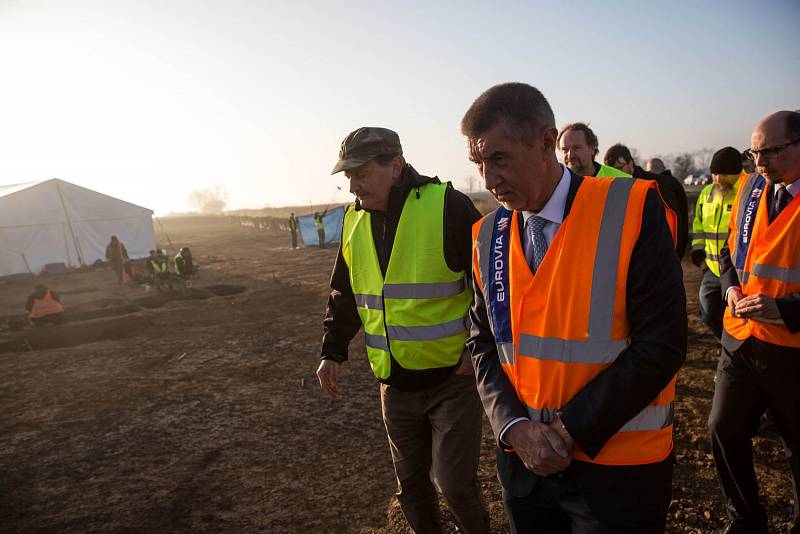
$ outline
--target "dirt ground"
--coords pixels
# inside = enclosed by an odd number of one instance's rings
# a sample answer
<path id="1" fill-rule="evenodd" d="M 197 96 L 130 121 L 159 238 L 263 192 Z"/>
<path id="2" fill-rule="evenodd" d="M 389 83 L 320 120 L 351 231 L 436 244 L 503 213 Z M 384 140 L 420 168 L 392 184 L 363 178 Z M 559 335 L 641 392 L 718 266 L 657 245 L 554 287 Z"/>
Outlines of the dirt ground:
<path id="1" fill-rule="evenodd" d="M 380 414 L 377 384 L 369 370 L 360 338 L 354 342 L 350 361 L 340 369 L 341 398 L 334 402 L 321 393 L 315 379 L 327 285 L 336 250 L 289 249 L 287 233 L 240 226 L 224 219 L 166 219 L 158 237 L 160 245 L 190 246 L 201 271 L 192 289 L 161 295 L 137 285 L 117 286 L 113 272 L 104 269 L 56 275 L 41 279 L 62 296 L 69 320 L 60 326 L 0 332 L 0 529 L 4 532 L 409 532 L 393 498 L 394 476 Z M 675 431 L 677 460 L 669 532 L 712 532 L 725 526 L 725 515 L 707 441 L 706 422 L 712 398 L 717 345 L 696 317 L 698 270 L 684 264 L 690 311 L 690 353 L 678 381 Z M 792 506 L 791 485 L 781 443 L 773 429 L 754 439 L 759 480 L 775 532 L 788 532 Z M 492 532 L 508 532 L 494 469 L 493 436 L 485 423 L 480 477 L 492 519 Z M 0 322 L 20 313 L 34 281 L 0 283 Z M 446 532 L 455 531 L 445 511 Z"/>

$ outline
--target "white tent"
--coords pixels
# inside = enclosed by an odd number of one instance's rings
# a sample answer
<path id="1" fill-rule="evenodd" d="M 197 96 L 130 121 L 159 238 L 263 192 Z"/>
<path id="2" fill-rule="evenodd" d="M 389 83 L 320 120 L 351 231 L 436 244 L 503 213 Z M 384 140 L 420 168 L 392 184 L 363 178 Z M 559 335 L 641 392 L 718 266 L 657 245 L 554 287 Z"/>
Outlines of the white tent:
<path id="1" fill-rule="evenodd" d="M 156 246 L 152 218 L 153 211 L 58 179 L 51 179 L 46 181 L 0 186 L 0 276 L 22 273 L 39 273 L 46 264 L 61 262 L 70 267 L 90 264 L 105 257 L 105 249 L 111 235 L 115 235 L 123 242 L 131 258 L 145 257 Z"/>

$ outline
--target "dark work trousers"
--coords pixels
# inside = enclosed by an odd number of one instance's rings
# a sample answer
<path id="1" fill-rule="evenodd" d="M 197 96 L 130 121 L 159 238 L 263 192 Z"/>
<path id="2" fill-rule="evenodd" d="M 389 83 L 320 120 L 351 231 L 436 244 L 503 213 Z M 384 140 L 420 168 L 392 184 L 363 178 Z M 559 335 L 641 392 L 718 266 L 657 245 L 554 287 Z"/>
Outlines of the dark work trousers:
<path id="1" fill-rule="evenodd" d="M 699 291 L 699 298 L 700 312 L 703 322 L 712 332 L 718 340 L 721 339 L 722 333 L 724 312 L 726 305 L 721 290 L 720 278 L 713 273 L 710 269 L 706 269 L 702 278 Z"/>
<path id="2" fill-rule="evenodd" d="M 666 526 L 666 502 L 661 513 L 653 514 L 648 524 L 640 524 L 627 528 L 617 528 L 602 524 L 596 514 L 592 511 L 574 480 L 571 466 L 564 472 L 546 477 L 540 477 L 531 493 L 525 497 L 513 497 L 503 487 L 503 499 L 506 512 L 510 522 L 512 534 L 610 534 L 614 533 L 637 534 L 662 534 Z M 671 463 L 668 470 L 671 476 Z"/>
<path id="3" fill-rule="evenodd" d="M 325 248 L 325 232 L 324 228 L 320 228 L 322 229 L 318 229 L 318 234 L 319 248 Z"/>
<path id="4" fill-rule="evenodd" d="M 480 452 L 482 409 L 473 375 L 464 376 L 453 373 L 444 383 L 422 391 L 406 393 L 386 384 L 381 384 L 381 405 L 397 480 L 397 497 L 404 515 L 416 534 L 440 533 L 441 529 L 437 496 L 435 486 L 440 490 L 461 532 L 468 534 L 489 532 L 489 518 L 483 504 L 477 473 Z"/>
<path id="5" fill-rule="evenodd" d="M 118 284 L 123 284 L 123 273 L 126 272 L 126 265 L 124 262 L 118 261 L 113 262 L 113 267 L 115 271 L 117 278 Z"/>
<path id="6" fill-rule="evenodd" d="M 291 236 L 292 248 L 295 249 L 297 248 L 297 231 L 293 229 L 292 231 L 291 229 Z"/>
<path id="7" fill-rule="evenodd" d="M 760 418 L 766 407 L 770 410 L 788 456 L 793 480 L 794 500 L 794 533 L 800 533 L 798 494 L 800 483 L 800 363 L 800 349 L 777 346 L 752 337 L 731 353 L 724 346 L 718 366 L 714 397 L 709 422 L 713 455 L 723 492 L 727 500 L 728 514 L 732 521 L 734 532 L 758 533 L 767 531 L 767 515 L 758 498 L 758 488 L 753 461 L 752 439 L 757 433 Z"/>

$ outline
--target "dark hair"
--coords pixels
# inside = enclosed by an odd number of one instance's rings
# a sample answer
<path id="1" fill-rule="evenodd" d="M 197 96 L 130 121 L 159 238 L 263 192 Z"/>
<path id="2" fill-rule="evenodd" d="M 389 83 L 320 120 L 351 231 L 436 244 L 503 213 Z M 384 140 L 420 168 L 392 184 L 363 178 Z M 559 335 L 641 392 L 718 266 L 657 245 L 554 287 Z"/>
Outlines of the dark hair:
<path id="1" fill-rule="evenodd" d="M 604 164 L 612 166 L 621 158 L 627 163 L 633 160 L 632 154 L 628 148 L 620 143 L 617 143 L 609 148 L 604 155 Z"/>
<path id="2" fill-rule="evenodd" d="M 571 130 L 583 132 L 588 146 L 592 148 L 592 158 L 596 157 L 599 152 L 598 146 L 599 142 L 597 137 L 591 129 L 588 124 L 580 122 L 576 122 L 565 125 L 559 133 L 557 139 L 557 143 L 560 147 L 560 140 L 565 133 Z"/>
<path id="3" fill-rule="evenodd" d="M 524 83 L 513 82 L 495 85 L 484 92 L 475 100 L 466 112 L 461 121 L 461 133 L 469 139 L 475 139 L 497 125 L 501 126 L 508 137 L 516 141 L 530 145 L 547 129 L 555 127 L 555 120 L 551 107 L 542 93 L 536 88 Z"/>

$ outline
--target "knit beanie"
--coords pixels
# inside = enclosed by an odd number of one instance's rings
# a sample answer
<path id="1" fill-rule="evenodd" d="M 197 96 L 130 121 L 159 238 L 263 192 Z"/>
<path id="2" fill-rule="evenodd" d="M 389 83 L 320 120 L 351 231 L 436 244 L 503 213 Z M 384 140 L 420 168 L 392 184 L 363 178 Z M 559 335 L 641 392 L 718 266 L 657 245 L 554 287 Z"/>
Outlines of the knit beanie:
<path id="1" fill-rule="evenodd" d="M 713 155 L 710 166 L 710 172 L 713 174 L 740 174 L 742 170 L 741 155 L 735 148 L 729 146 L 719 150 Z"/>

